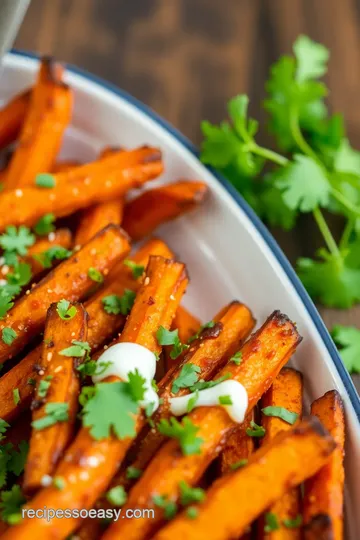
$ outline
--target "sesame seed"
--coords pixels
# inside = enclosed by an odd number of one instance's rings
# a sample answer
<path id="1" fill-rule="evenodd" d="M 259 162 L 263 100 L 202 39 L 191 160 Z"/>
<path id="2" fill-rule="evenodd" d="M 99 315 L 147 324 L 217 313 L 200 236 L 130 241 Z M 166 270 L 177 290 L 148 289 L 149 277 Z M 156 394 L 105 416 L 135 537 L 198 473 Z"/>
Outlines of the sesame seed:
<path id="1" fill-rule="evenodd" d="M 111 187 L 112 186 L 112 182 L 109 180 L 108 179 L 105 183 L 105 187 Z"/>
<path id="2" fill-rule="evenodd" d="M 75 195 L 75 196 L 79 194 L 79 189 L 78 188 L 74 188 L 72 191 L 73 195 Z"/>
<path id="3" fill-rule="evenodd" d="M 54 371 L 54 373 L 58 373 L 63 369 L 63 365 L 62 367 L 61 365 L 57 367 Z"/>
<path id="4" fill-rule="evenodd" d="M 105 276 L 108 275 L 109 271 L 110 270 L 106 268 L 103 272 L 103 276 L 104 274 Z"/>
<path id="5" fill-rule="evenodd" d="M 175 299 L 174 295 L 170 295 L 170 299 L 172 300 L 176 300 Z"/>
<path id="6" fill-rule="evenodd" d="M 30 295 L 30 292 L 32 291 L 28 290 L 27 290 L 25 294 L 28 295 Z"/>
<path id="7" fill-rule="evenodd" d="M 54 193 L 50 193 L 52 194 L 49 194 L 49 200 L 54 201 L 56 197 Z"/>
<path id="8" fill-rule="evenodd" d="M 108 345 L 104 345 L 103 349 L 106 350 L 108 349 Z"/>
<path id="9" fill-rule="evenodd" d="M 97 467 L 99 463 L 99 459 L 98 458 L 94 456 L 90 456 L 87 460 L 87 465 L 90 467 Z"/>
<path id="10" fill-rule="evenodd" d="M 70 474 L 68 478 L 69 483 L 74 483 L 76 482 L 76 478 L 75 474 Z"/>
<path id="11" fill-rule="evenodd" d="M 52 477 L 49 475 L 43 475 L 40 481 L 41 486 L 46 487 L 51 485 L 52 483 Z"/>
<path id="12" fill-rule="evenodd" d="M 54 291 L 51 289 L 47 289 L 47 293 L 51 293 Z"/>
<path id="13" fill-rule="evenodd" d="M 45 370 L 39 370 L 38 374 L 41 376 L 43 376 L 45 372 L 43 371 Z"/>
<path id="14" fill-rule="evenodd" d="M 95 255 L 97 252 L 96 248 L 94 248 L 90 250 L 90 255 Z"/>
<path id="15" fill-rule="evenodd" d="M 147 276 L 144 281 L 144 285 L 148 285 L 150 282 L 150 277 Z"/>
<path id="16" fill-rule="evenodd" d="M 55 240 L 56 236 L 54 232 L 50 232 L 48 236 L 48 240 L 51 242 L 53 242 Z"/>
<path id="17" fill-rule="evenodd" d="M 47 361 L 50 362 L 52 358 L 53 354 L 52 352 L 48 352 L 47 357 Z"/>
<path id="18" fill-rule="evenodd" d="M 9 272 L 9 267 L 8 265 L 4 265 L 3 267 L 2 265 L 1 272 L 4 276 L 5 275 Z"/>
<path id="19" fill-rule="evenodd" d="M 79 478 L 82 480 L 88 480 L 89 478 L 89 473 L 86 471 L 81 471 L 79 475 Z"/>
<path id="20" fill-rule="evenodd" d="M 20 189 L 16 189 L 15 192 L 15 196 L 19 198 L 23 196 L 23 191 Z"/>
<path id="21" fill-rule="evenodd" d="M 72 332 L 71 335 L 73 338 L 75 336 L 75 332 Z"/>

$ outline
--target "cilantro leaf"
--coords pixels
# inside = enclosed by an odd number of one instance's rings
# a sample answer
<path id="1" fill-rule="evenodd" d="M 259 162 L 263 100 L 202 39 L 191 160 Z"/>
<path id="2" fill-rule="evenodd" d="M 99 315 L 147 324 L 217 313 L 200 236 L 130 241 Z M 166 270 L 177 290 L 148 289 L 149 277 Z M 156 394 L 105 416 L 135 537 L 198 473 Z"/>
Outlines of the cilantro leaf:
<path id="1" fill-rule="evenodd" d="M 229 362 L 233 362 L 237 365 L 241 365 L 240 364 L 242 360 L 242 353 L 241 351 L 237 351 L 230 359 Z"/>
<path id="2" fill-rule="evenodd" d="M 4 317 L 9 310 L 13 307 L 14 303 L 15 302 L 12 302 L 13 295 L 11 295 L 7 292 L 5 288 L 0 288 L 0 319 L 4 318 Z"/>
<path id="3" fill-rule="evenodd" d="M 135 479 L 139 478 L 142 474 L 142 470 L 132 466 L 128 466 L 126 470 L 126 478 L 129 479 Z"/>
<path id="4" fill-rule="evenodd" d="M 54 176 L 48 173 L 42 173 L 37 175 L 35 179 L 35 185 L 38 187 L 47 188 L 51 188 L 55 187 L 56 183 L 56 180 Z"/>
<path id="5" fill-rule="evenodd" d="M 51 268 L 54 260 L 63 260 L 69 258 L 72 254 L 72 252 L 63 247 L 58 245 L 54 245 L 47 250 L 41 253 L 33 255 L 33 258 L 37 260 L 44 268 Z"/>
<path id="6" fill-rule="evenodd" d="M 333 338 L 340 350 L 340 354 L 345 366 L 350 373 L 360 373 L 360 330 L 354 327 L 348 327 L 340 325 L 336 325 L 331 332 Z"/>
<path id="7" fill-rule="evenodd" d="M 1 491 L 0 513 L 2 520 L 9 524 L 15 524 L 21 520 L 21 507 L 25 504 L 26 500 L 22 493 L 19 485 L 13 485 L 10 491 Z"/>
<path id="8" fill-rule="evenodd" d="M 202 502 L 205 498 L 205 491 L 200 488 L 194 488 L 190 486 L 183 480 L 179 482 L 180 496 L 180 502 L 184 507 L 195 502 Z"/>
<path id="9" fill-rule="evenodd" d="M 274 184 L 280 177 L 281 179 L 282 170 L 273 172 L 265 177 L 262 190 L 259 192 L 258 197 L 260 204 L 260 213 L 263 219 L 272 226 L 278 226 L 286 230 L 290 230 L 295 226 L 297 218 L 298 211 L 291 208 L 285 203 L 283 192 Z"/>
<path id="10" fill-rule="evenodd" d="M 324 260 L 321 261 L 304 258 L 299 259 L 297 263 L 297 271 L 300 278 L 310 295 L 315 299 L 319 299 L 324 305 L 329 307 L 348 308 L 352 306 L 355 301 L 360 301 L 360 269 L 350 268 L 345 260 L 340 259 L 322 250 L 318 252 L 319 256 Z"/>
<path id="11" fill-rule="evenodd" d="M 94 267 L 90 267 L 88 270 L 88 277 L 93 281 L 97 283 L 103 283 L 104 279 L 104 278 L 101 272 L 95 268 Z"/>
<path id="12" fill-rule="evenodd" d="M 54 222 L 55 220 L 55 215 L 51 213 L 47 213 L 49 214 L 46 214 L 36 223 L 34 227 L 34 231 L 37 235 L 42 236 L 44 236 L 55 230 Z"/>
<path id="13" fill-rule="evenodd" d="M 8 471 L 11 472 L 17 476 L 20 476 L 24 470 L 25 465 L 29 448 L 29 443 L 23 439 L 18 445 L 18 450 L 15 449 L 10 452 L 9 459 L 7 466 Z"/>
<path id="14" fill-rule="evenodd" d="M 6 278 L 9 284 L 18 287 L 19 289 L 23 287 L 28 284 L 31 280 L 32 276 L 31 267 L 28 263 L 19 262 L 14 267 L 13 272 L 9 272 L 6 276 Z"/>
<path id="15" fill-rule="evenodd" d="M 230 374 L 226 374 L 212 381 L 206 381 L 200 380 L 194 384 L 190 387 L 191 392 L 193 392 L 197 390 L 202 390 L 206 389 L 211 388 L 230 378 Z"/>
<path id="16" fill-rule="evenodd" d="M 143 400 L 145 395 L 146 387 L 146 379 L 140 375 L 138 369 L 135 369 L 135 372 L 128 372 L 128 380 L 129 390 L 130 394 L 135 402 Z"/>
<path id="17" fill-rule="evenodd" d="M 246 429 L 246 434 L 251 437 L 262 437 L 265 435 L 266 431 L 263 427 L 257 424 L 253 421 L 250 422 L 250 427 Z"/>
<path id="18" fill-rule="evenodd" d="M 68 421 L 69 417 L 68 415 L 69 405 L 68 403 L 56 402 L 50 402 L 45 405 L 45 416 L 31 422 L 31 424 L 34 429 L 41 430 L 60 422 L 64 422 Z"/>
<path id="19" fill-rule="evenodd" d="M 11 427 L 10 426 L 6 421 L 1 418 L 0 419 L 0 441 L 4 438 L 4 434 L 6 433 L 7 428 Z"/>
<path id="20" fill-rule="evenodd" d="M 327 70 L 327 64 L 329 57 L 329 52 L 327 48 L 320 44 L 313 42 L 311 39 L 304 35 L 300 35 L 295 42 L 293 46 L 294 53 L 297 61 L 296 74 L 296 80 L 301 83 L 310 79 L 314 79 L 319 78 L 326 74 Z"/>
<path id="21" fill-rule="evenodd" d="M 115 506 L 120 507 L 124 505 L 125 504 L 127 499 L 127 495 L 125 490 L 123 486 L 119 485 L 121 486 L 116 486 L 110 489 L 106 494 L 106 498 L 111 505 Z"/>
<path id="22" fill-rule="evenodd" d="M 180 388 L 188 388 L 195 384 L 198 380 L 198 374 L 201 370 L 199 366 L 191 363 L 185 363 L 182 367 L 180 372 L 178 376 L 174 379 L 171 390 L 174 394 L 178 392 Z"/>
<path id="23" fill-rule="evenodd" d="M 265 522 L 264 531 L 265 533 L 269 533 L 273 531 L 277 530 L 281 527 L 279 525 L 277 516 L 274 514 L 269 512 L 265 514 Z"/>
<path id="24" fill-rule="evenodd" d="M 133 291 L 128 289 L 125 289 L 123 294 L 120 298 L 118 295 L 110 295 L 103 298 L 102 301 L 104 309 L 107 313 L 116 315 L 120 314 L 124 315 L 128 315 L 134 303 L 137 294 Z"/>
<path id="25" fill-rule="evenodd" d="M 19 390 L 18 388 L 14 388 L 13 391 L 13 400 L 15 405 L 17 405 L 19 404 L 21 400 Z"/>
<path id="26" fill-rule="evenodd" d="M 97 440 L 109 437 L 112 431 L 119 439 L 135 436 L 135 416 L 139 409 L 138 404 L 134 399 L 129 389 L 129 383 L 125 382 L 114 382 L 110 383 L 97 383 L 94 387 L 93 395 L 86 402 L 83 409 L 83 425 L 90 428 L 90 433 L 93 438 Z"/>
<path id="27" fill-rule="evenodd" d="M 283 198 L 286 205 L 291 209 L 306 212 L 313 210 L 318 206 L 326 207 L 329 203 L 330 189 L 330 184 L 323 170 L 312 158 L 300 154 L 296 154 L 293 161 L 285 168 L 275 184 L 279 189 L 283 191 Z"/>
<path id="28" fill-rule="evenodd" d="M 199 431 L 199 427 L 195 426 L 191 421 L 189 417 L 185 416 L 180 423 L 174 416 L 169 419 L 161 419 L 157 427 L 159 432 L 171 438 L 178 439 L 181 448 L 184 455 L 192 455 L 201 453 L 201 446 L 204 440 L 195 435 Z"/>
<path id="29" fill-rule="evenodd" d="M 131 260 L 127 259 L 125 260 L 124 261 L 124 265 L 128 267 L 132 272 L 132 276 L 133 276 L 135 280 L 142 276 L 146 268 L 142 265 L 140 265 Z"/>
<path id="30" fill-rule="evenodd" d="M 61 319 L 66 320 L 72 319 L 75 315 L 77 311 L 76 307 L 74 306 L 70 306 L 70 302 L 64 299 L 61 299 L 57 304 L 57 312 Z"/>
<path id="31" fill-rule="evenodd" d="M 2 340 L 5 344 L 10 345 L 11 345 L 16 338 L 17 337 L 17 333 L 11 328 L 10 328 L 7 327 L 2 330 Z"/>
<path id="32" fill-rule="evenodd" d="M 27 248 L 33 245 L 35 241 L 35 237 L 28 228 L 24 226 L 20 226 L 18 229 L 14 226 L 8 226 L 5 232 L 0 237 L 0 244 L 1 248 L 5 251 L 9 251 L 14 252 L 19 255 L 23 256 L 27 254 Z"/>
<path id="33" fill-rule="evenodd" d="M 244 459 L 246 458 L 242 459 L 241 459 L 231 464 L 230 467 L 233 470 L 237 470 L 239 468 L 246 466 L 248 462 L 248 459 Z"/>
<path id="34" fill-rule="evenodd" d="M 45 398 L 50 387 L 51 383 L 52 376 L 48 376 L 43 379 L 40 380 L 37 393 L 38 397 L 41 399 Z"/>
<path id="35" fill-rule="evenodd" d="M 164 515 L 165 519 L 169 520 L 173 518 L 176 514 L 178 509 L 176 503 L 173 501 L 168 500 L 168 496 L 158 495 L 154 495 L 152 498 L 154 504 L 160 508 L 164 509 Z"/>
<path id="36" fill-rule="evenodd" d="M 297 420 L 299 416 L 297 413 L 292 412 L 287 409 L 283 407 L 275 406 L 268 406 L 266 407 L 261 409 L 262 413 L 266 416 L 270 416 L 277 417 L 281 419 L 289 424 L 293 425 Z"/>
<path id="37" fill-rule="evenodd" d="M 160 326 L 156 333 L 156 337 L 159 345 L 174 345 L 170 353 L 170 358 L 175 359 L 179 357 L 182 352 L 186 351 L 189 347 L 189 345 L 181 343 L 178 333 L 178 328 L 172 331 L 168 330 L 162 326 Z"/>
<path id="38" fill-rule="evenodd" d="M 194 341 L 200 337 L 202 332 L 205 328 L 212 328 L 214 327 L 216 323 L 212 320 L 200 326 L 199 330 L 192 336 L 188 339 L 188 344 L 192 343 Z"/>
<path id="39" fill-rule="evenodd" d="M 302 515 L 300 514 L 299 514 L 293 519 L 289 519 L 291 518 L 285 519 L 283 521 L 283 525 L 287 528 L 291 529 L 298 528 L 302 525 L 303 521 Z"/>
<path id="40" fill-rule="evenodd" d="M 59 354 L 64 356 L 71 357 L 81 358 L 85 356 L 89 353 L 91 352 L 91 348 L 88 342 L 83 342 L 75 340 L 72 341 L 72 346 L 71 346 L 60 351 Z"/>

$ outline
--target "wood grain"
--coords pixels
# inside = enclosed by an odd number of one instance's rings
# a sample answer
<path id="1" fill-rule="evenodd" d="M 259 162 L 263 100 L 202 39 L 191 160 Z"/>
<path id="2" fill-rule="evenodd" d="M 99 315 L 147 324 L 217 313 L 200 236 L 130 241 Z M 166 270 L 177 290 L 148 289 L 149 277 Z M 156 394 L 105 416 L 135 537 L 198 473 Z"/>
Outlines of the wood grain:
<path id="1" fill-rule="evenodd" d="M 349 134 L 355 147 L 360 147 L 360 108 L 358 104 L 360 81 L 358 70 L 360 63 L 360 0 L 205 0 L 50 0 L 33 0 L 16 42 L 17 47 L 54 55 L 61 60 L 76 64 L 118 85 L 149 105 L 173 124 L 197 144 L 201 142 L 200 123 L 203 118 L 218 123 L 225 115 L 225 105 L 229 97 L 241 92 L 250 94 L 252 114 L 264 122 L 266 116 L 259 105 L 264 95 L 264 85 L 270 64 L 282 53 L 290 52 L 292 43 L 299 33 L 305 33 L 331 48 L 331 63 L 327 82 L 332 90 L 328 102 L 331 110 L 344 112 Z M 319 241 L 310 219 L 304 218 L 295 232 L 273 231 L 292 263 L 299 255 L 310 255 Z M 360 306 L 348 311 L 319 309 L 329 329 L 336 323 L 359 325 Z M 360 379 L 356 384 L 360 390 Z"/>

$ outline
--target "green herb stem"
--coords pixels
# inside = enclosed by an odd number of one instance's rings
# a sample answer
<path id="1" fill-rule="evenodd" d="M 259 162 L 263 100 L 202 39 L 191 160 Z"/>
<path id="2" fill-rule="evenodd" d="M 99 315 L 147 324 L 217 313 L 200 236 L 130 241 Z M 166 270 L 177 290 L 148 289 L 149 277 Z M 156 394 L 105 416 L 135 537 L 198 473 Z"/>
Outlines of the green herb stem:
<path id="1" fill-rule="evenodd" d="M 289 119 L 291 132 L 295 142 L 301 151 L 306 155 L 307 155 L 313 159 L 324 169 L 323 163 L 321 162 L 316 154 L 307 142 L 304 137 L 301 131 L 299 124 L 299 117 L 297 107 L 292 107 L 290 114 L 290 118 Z"/>
<path id="2" fill-rule="evenodd" d="M 346 249 L 348 245 L 352 231 L 353 231 L 355 223 L 355 219 L 352 215 L 351 217 L 349 217 L 345 226 L 339 243 L 339 247 L 340 251 L 342 251 Z"/>
<path id="3" fill-rule="evenodd" d="M 276 152 L 258 145 L 253 140 L 248 146 L 249 151 L 274 163 L 281 166 L 286 166 L 289 162 L 288 158 Z"/>
<path id="4" fill-rule="evenodd" d="M 313 210 L 313 215 L 316 222 L 321 233 L 330 252 L 337 258 L 341 259 L 341 255 L 339 249 L 333 236 L 326 222 L 320 209 L 318 207 Z"/>

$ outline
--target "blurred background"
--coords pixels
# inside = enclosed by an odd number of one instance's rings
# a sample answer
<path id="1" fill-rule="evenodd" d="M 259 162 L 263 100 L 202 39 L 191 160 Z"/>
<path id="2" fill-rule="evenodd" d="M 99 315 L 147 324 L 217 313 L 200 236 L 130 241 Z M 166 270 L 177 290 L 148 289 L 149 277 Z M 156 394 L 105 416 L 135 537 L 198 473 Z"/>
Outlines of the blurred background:
<path id="1" fill-rule="evenodd" d="M 201 141 L 200 122 L 205 119 L 215 123 L 221 121 L 226 115 L 225 107 L 229 98 L 239 93 L 247 93 L 250 97 L 250 113 L 263 124 L 267 121 L 261 105 L 270 65 L 282 54 L 291 52 L 292 44 L 299 34 L 303 33 L 327 46 L 331 52 L 329 73 L 326 82 L 331 91 L 328 100 L 330 110 L 344 113 L 350 138 L 354 148 L 360 148 L 360 78 L 358 74 L 360 63 L 360 0 L 75 0 L 32 0 L 15 45 L 19 48 L 53 55 L 60 60 L 75 64 L 116 84 L 144 102 L 173 124 L 198 145 Z M 294 232 L 273 231 L 292 263 L 300 255 L 311 255 L 318 241 L 311 219 L 304 218 Z M 350 310 L 338 312 L 324 308 L 320 309 L 326 323 L 331 328 L 334 322 L 346 324 L 358 324 L 360 307 Z"/>

